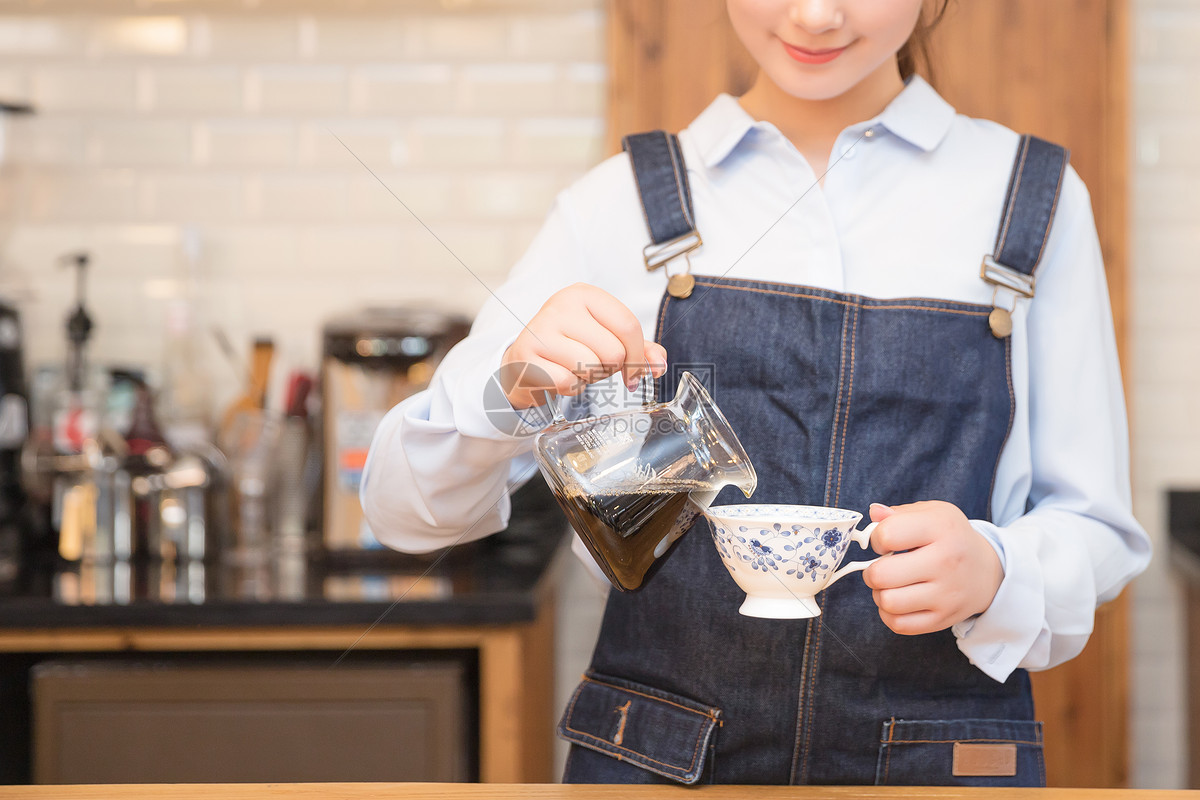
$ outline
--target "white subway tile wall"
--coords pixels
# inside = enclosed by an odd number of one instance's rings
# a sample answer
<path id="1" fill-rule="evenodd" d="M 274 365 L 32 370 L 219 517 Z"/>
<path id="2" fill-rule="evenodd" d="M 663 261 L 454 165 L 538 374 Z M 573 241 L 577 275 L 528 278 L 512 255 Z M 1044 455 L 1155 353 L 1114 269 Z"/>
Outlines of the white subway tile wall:
<path id="1" fill-rule="evenodd" d="M 1200 4 L 1190 0 L 1134 0 L 1132 229 L 1130 297 L 1131 340 L 1125 376 L 1130 390 L 1135 513 L 1155 539 L 1156 555 L 1148 572 L 1133 585 L 1132 784 L 1144 788 L 1170 789 L 1187 787 L 1186 715 L 1185 610 L 1179 576 L 1171 569 L 1164 495 L 1169 488 L 1200 488 L 1200 319 L 1194 311 L 1200 292 L 1200 277 L 1192 257 L 1200 243 L 1200 161 L 1193 134 L 1200 122 Z"/>
<path id="2" fill-rule="evenodd" d="M 30 364 L 61 363 L 65 353 L 64 322 L 72 302 L 73 274 L 56 263 L 63 253 L 85 249 L 94 255 L 87 298 L 97 328 L 90 352 L 97 362 L 159 368 L 168 301 L 183 286 L 182 236 L 188 227 L 199 231 L 202 244 L 199 295 L 205 325 L 220 325 L 243 355 L 256 334 L 273 335 L 284 367 L 316 368 L 323 319 L 366 305 L 431 305 L 473 314 L 524 250 L 562 187 L 602 158 L 606 76 L 602 0 L 504 0 L 317 3 L 284 0 L 264 9 L 240 0 L 185 0 L 141 10 L 135 0 L 56 3 L 54 15 L 36 0 L 0 4 L 0 99 L 31 100 L 39 114 L 9 120 L 6 154 L 0 165 L 0 294 L 20 300 Z M 557 708 L 563 707 L 590 654 L 604 597 L 568 564 L 570 590 L 561 601 Z M 239 376 L 209 340 L 209 364 L 223 400 L 235 394 Z M 566 746 L 558 744 L 554 770 L 560 774 Z"/>
<path id="3" fill-rule="evenodd" d="M 603 0 L 359 0 L 344 4 L 283 0 L 267 9 L 246 0 L 186 0 L 159 5 L 120 0 L 56 3 L 54 15 L 38 0 L 11 0 L 0 7 L 0 97 L 33 100 L 39 115 L 9 120 L 0 178 L 0 292 L 21 302 L 31 365 L 63 359 L 63 322 L 72 299 L 73 276 L 55 263 L 66 252 L 85 248 L 95 256 L 88 299 L 98 328 L 91 352 L 99 362 L 158 366 L 166 301 L 182 279 L 180 241 L 186 227 L 199 230 L 203 244 L 199 294 L 206 323 L 220 325 L 243 351 L 254 334 L 273 334 L 288 366 L 315 367 L 322 319 L 364 304 L 423 304 L 474 312 L 501 278 L 533 236 L 556 191 L 602 157 L 605 91 Z M 1193 313 L 1200 286 L 1191 256 L 1200 244 L 1200 160 L 1191 144 L 1200 121 L 1200 5 L 1192 0 L 1135 0 L 1135 155 L 1133 218 L 1131 388 L 1136 509 L 1160 547 L 1150 575 L 1134 584 L 1133 784 L 1172 789 L 1186 783 L 1182 594 L 1166 558 L 1163 490 L 1200 484 L 1200 317 Z M 559 617 L 558 698 L 561 706 L 589 655 L 604 595 L 569 560 Z M 217 361 L 213 375 L 233 392 L 234 371 Z M 438 234 L 438 242 L 412 217 L 414 213 Z"/>
<path id="4" fill-rule="evenodd" d="M 601 0 L 371 3 L 343 6 L 304 2 L 260 3 L 225 0 L 173 3 L 140 14 L 136 2 L 62 3 L 50 14 L 42 2 L 17 0 L 0 8 L 0 92 L 36 104 L 38 115 L 9 121 L 4 171 L 4 244 L 0 254 L 0 288 L 22 298 L 31 363 L 56 362 L 64 355 L 62 324 L 72 296 L 55 257 L 76 248 L 93 251 L 91 306 L 97 325 L 95 360 L 158 365 L 161 336 L 146 328 L 147 314 L 123 314 L 101 304 L 106 285 L 142 250 L 154 253 L 146 280 L 179 279 L 181 231 L 196 227 L 203 242 L 202 276 L 206 316 L 243 348 L 257 333 L 270 333 L 297 355 L 299 366 L 315 366 L 321 320 L 362 302 L 435 304 L 472 314 L 488 293 L 471 272 L 493 287 L 521 254 L 561 186 L 603 157 L 604 18 Z M 291 311 L 270 320 L 248 298 L 259 280 L 273 282 L 271 308 Z M 138 232 L 150 224 L 173 236 L 173 246 L 145 242 Z M 165 303 L 132 283 L 133 306 Z M 467 265 L 460 265 L 411 215 L 430 227 Z M 108 350 L 115 342 L 137 343 L 133 350 Z"/>

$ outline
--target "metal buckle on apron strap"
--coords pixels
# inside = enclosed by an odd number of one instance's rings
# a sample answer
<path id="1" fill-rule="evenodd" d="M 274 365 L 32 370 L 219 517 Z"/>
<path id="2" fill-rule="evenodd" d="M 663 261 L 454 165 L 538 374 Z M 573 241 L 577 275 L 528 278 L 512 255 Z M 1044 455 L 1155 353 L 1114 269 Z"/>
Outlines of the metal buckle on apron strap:
<path id="1" fill-rule="evenodd" d="M 982 258 L 981 278 L 993 286 L 993 309 L 989 316 L 989 325 L 994 336 L 1003 339 L 1012 334 L 1012 311 L 1019 295 L 1031 299 L 1035 292 L 1035 273 L 1047 243 L 1069 157 L 1067 149 L 1030 135 L 1022 135 L 1019 140 L 1007 189 L 994 252 Z M 1000 301 L 1001 295 L 1009 298 L 1012 307 L 1005 308 Z"/>
<path id="2" fill-rule="evenodd" d="M 693 230 L 681 236 L 663 243 L 646 245 L 643 250 L 644 260 L 647 270 L 651 271 L 679 256 L 688 254 L 703 244 L 699 233 Z"/>
<path id="3" fill-rule="evenodd" d="M 660 130 L 624 137 L 623 147 L 629 154 L 639 195 L 652 242 L 643 249 L 644 264 L 649 272 L 663 265 L 667 278 L 667 293 L 681 299 L 690 296 L 695 285 L 688 254 L 703 244 L 695 225 L 691 194 L 682 151 L 677 137 Z M 672 274 L 669 263 L 682 257 L 682 271 Z"/>
<path id="4" fill-rule="evenodd" d="M 986 281 L 992 284 L 1005 287 L 1026 297 L 1033 297 L 1035 292 L 1035 277 L 1031 274 L 1026 274 L 998 262 L 989 254 L 982 258 L 981 277 Z"/>
<path id="5" fill-rule="evenodd" d="M 989 328 L 994 336 L 1001 339 L 1006 338 L 1012 334 L 1012 312 L 1015 308 L 1017 294 L 1031 299 L 1035 293 L 1035 279 L 1033 275 L 1029 275 L 996 262 L 992 255 L 985 255 L 982 260 L 981 278 L 994 286 L 992 302 L 993 308 L 988 317 Z M 1011 297 L 1013 301 L 1012 308 L 1006 308 L 998 302 L 1001 294 Z"/>
<path id="6" fill-rule="evenodd" d="M 689 253 L 701 246 L 703 240 L 695 230 L 669 241 L 659 244 L 651 244 L 644 248 L 644 258 L 647 270 L 651 271 L 663 265 L 668 278 L 667 293 L 678 299 L 685 299 L 691 295 L 696 281 L 691 274 Z M 670 274 L 669 262 L 681 257 L 686 265 L 681 273 Z"/>

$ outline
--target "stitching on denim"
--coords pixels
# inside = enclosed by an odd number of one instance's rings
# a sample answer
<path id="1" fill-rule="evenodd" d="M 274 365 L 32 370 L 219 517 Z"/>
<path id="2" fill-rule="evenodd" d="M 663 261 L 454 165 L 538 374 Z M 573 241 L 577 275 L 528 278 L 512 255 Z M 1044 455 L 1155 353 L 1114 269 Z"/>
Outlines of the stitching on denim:
<path id="1" fill-rule="evenodd" d="M 620 745 L 616 745 L 595 735 L 566 726 L 564 726 L 567 730 L 580 736 L 594 741 L 603 752 L 614 748 L 658 765 L 669 770 L 675 770 L 685 775 L 691 771 L 696 765 L 698 753 L 705 734 L 705 726 L 700 727 L 689 765 L 683 767 L 661 761 L 634 749 Z"/>
<path id="2" fill-rule="evenodd" d="M 1021 141 L 1022 147 L 1017 164 L 1014 168 L 1014 181 L 1007 199 L 1007 205 L 1005 217 L 997 243 L 995 257 L 999 259 L 1003 251 L 1012 218 L 1017 202 L 1017 196 L 1019 192 L 1023 171 L 1031 140 L 1029 136 L 1023 136 Z"/>
<path id="3" fill-rule="evenodd" d="M 896 745 L 965 743 L 988 744 L 1013 744 L 1020 745 L 1041 746 L 1041 742 L 1037 740 L 1029 740 L 1005 738 L 992 738 L 980 737 L 978 738 L 959 738 L 938 740 L 918 739 L 897 739 L 888 743 Z"/>
<path id="4" fill-rule="evenodd" d="M 891 780 L 892 770 L 892 742 L 896 734 L 896 718 L 892 717 L 892 724 L 888 725 L 887 752 L 887 760 L 883 766 L 883 781 L 885 785 Z"/>
<path id="5" fill-rule="evenodd" d="M 717 783 L 716 768 L 716 742 L 710 737 L 707 747 L 707 762 L 709 769 L 709 783 L 713 784 Z"/>
<path id="6" fill-rule="evenodd" d="M 1005 225 L 1005 220 L 1009 217 L 1013 196 L 1013 186 L 1018 174 L 1017 163 L 1018 154 L 1027 141 L 1027 136 L 1021 135 L 1018 140 L 1018 149 L 1014 154 L 1013 165 L 1006 185 L 1001 217 L 998 225 L 993 254 L 999 254 L 1002 235 Z"/>
<path id="7" fill-rule="evenodd" d="M 854 321 L 851 331 L 851 338 L 849 372 L 849 385 L 846 393 L 845 410 L 842 423 L 842 431 L 839 456 L 838 472 L 834 502 L 835 507 L 840 505 L 840 491 L 844 462 L 845 445 L 848 435 L 848 425 L 854 386 L 856 358 L 856 338 L 859 321 L 859 309 L 854 309 Z"/>
<path id="8" fill-rule="evenodd" d="M 955 314 L 967 316 L 987 316 L 991 311 L 973 311 L 954 309 L 948 309 L 933 307 L 914 305 L 860 305 L 855 306 L 863 311 L 882 310 L 909 310 L 926 311 Z"/>
<path id="9" fill-rule="evenodd" d="M 895 302 L 927 303 L 934 305 L 916 307 L 931 310 L 943 310 L 938 305 L 955 306 L 965 309 L 983 309 L 980 313 L 987 314 L 992 310 L 993 305 L 926 297 L 911 297 L 880 299 L 858 294 L 821 289 L 803 284 L 755 279 L 732 278 L 728 277 L 696 276 L 697 284 L 714 288 L 732 288 L 750 291 L 772 292 L 762 289 L 738 285 L 748 283 L 782 287 L 791 290 L 778 293 L 836 303 L 861 305 L 865 308 L 892 308 L 888 303 Z M 835 296 L 831 297 L 813 292 L 820 292 Z"/>
<path id="10" fill-rule="evenodd" d="M 1013 337 L 1005 337 L 1004 341 L 1005 351 L 1005 375 L 1009 399 L 1009 415 L 1008 424 L 998 452 L 996 458 L 990 483 L 988 496 L 989 500 L 989 506 L 987 510 L 987 520 L 992 521 L 992 512 L 990 506 L 990 499 L 993 495 L 1002 455 L 1012 430 L 1015 417 L 1016 403 L 1012 372 L 1011 343 Z"/>
<path id="11" fill-rule="evenodd" d="M 588 682 L 614 689 L 618 691 L 625 692 L 648 699 L 664 703 L 707 718 L 716 723 L 718 717 L 710 710 L 704 711 L 696 710 L 664 698 L 659 697 L 633 689 L 599 680 L 591 676 L 585 675 L 582 679 L 581 685 Z"/>
<path id="12" fill-rule="evenodd" d="M 1041 722 L 1037 722 L 1035 729 L 1039 748 L 1035 751 L 1040 770 L 1041 784 L 1044 788 L 1046 784 L 1045 761 L 1044 753 L 1043 726 Z"/>
<path id="13" fill-rule="evenodd" d="M 916 310 L 972 316 L 988 316 L 994 307 L 975 304 L 959 303 L 965 308 L 945 308 L 930 306 L 905 304 L 883 305 L 866 304 L 852 300 L 832 298 L 800 292 L 789 292 L 742 286 L 731 285 L 727 282 L 712 282 L 697 280 L 696 285 L 703 288 L 721 288 L 736 291 L 775 295 L 820 301 L 867 310 Z M 927 302 L 935 303 L 940 301 L 931 299 Z"/>
<path id="14" fill-rule="evenodd" d="M 668 306 L 672 297 L 668 294 L 665 296 L 660 308 L 659 317 L 655 334 L 656 341 L 661 338 L 661 333 L 664 324 Z"/>
<path id="15" fill-rule="evenodd" d="M 632 171 L 638 193 L 639 201 L 639 207 L 642 212 L 643 218 L 646 224 L 647 230 L 652 242 L 654 237 L 644 199 L 645 197 L 641 184 L 638 171 L 635 164 L 632 151 L 629 147 L 630 136 L 626 136 L 622 138 L 622 149 L 628 153 Z"/>
<path id="16" fill-rule="evenodd" d="M 1056 186 L 1054 196 L 1051 204 L 1046 227 L 1038 253 L 1034 263 L 1035 268 L 1040 262 L 1049 238 L 1049 235 L 1064 179 L 1067 164 L 1069 160 L 1069 151 L 1064 151 L 1063 161 L 1059 171 L 1058 182 Z"/>
<path id="17" fill-rule="evenodd" d="M 839 361 L 839 381 L 836 389 L 834 415 L 831 426 L 831 436 L 827 460 L 827 472 L 823 500 L 824 505 L 833 505 L 831 496 L 834 479 L 833 475 L 834 455 L 837 450 L 838 444 L 839 423 L 841 419 L 843 390 L 845 382 L 847 329 L 852 311 L 850 306 L 843 311 L 843 323 L 839 343 L 840 352 Z"/>
<path id="18" fill-rule="evenodd" d="M 806 729 L 805 720 L 807 705 L 805 694 L 806 678 L 809 661 L 813 625 L 810 623 L 806 628 L 800 678 L 797 694 L 797 713 L 792 762 L 789 774 L 789 784 L 796 784 L 796 769 L 801 756 L 801 745 L 803 734 Z"/>
<path id="19" fill-rule="evenodd" d="M 696 755 L 699 750 L 705 733 L 703 729 L 699 733 L 691 761 L 688 766 L 682 767 L 657 760 L 641 752 L 621 746 L 617 746 L 608 741 L 587 733 L 568 728 L 571 732 L 591 741 L 578 743 L 590 747 L 598 752 L 613 756 L 618 760 L 629 760 L 637 763 L 648 770 L 667 777 L 685 777 L 695 768 L 697 761 Z M 615 749 L 625 751 L 628 755 L 611 752 Z M 670 774 L 666 771 L 678 772 L 678 775 Z M 649 764 L 656 764 L 660 767 L 656 768 Z"/>
<path id="20" fill-rule="evenodd" d="M 614 710 L 621 714 L 620 721 L 618 729 L 613 738 L 613 743 L 618 746 L 622 744 L 624 733 L 627 723 L 632 701 L 628 699 L 623 705 L 619 706 Z"/>
<path id="21" fill-rule="evenodd" d="M 812 731 L 815 726 L 814 719 L 813 699 L 815 692 L 820 653 L 823 641 L 823 625 L 814 624 L 810 621 L 810 629 L 814 629 L 814 647 L 813 658 L 809 673 L 806 679 L 808 688 L 807 695 L 806 732 L 802 773 L 803 783 L 808 784 L 809 759 L 811 752 L 811 745 Z M 814 597 L 814 602 L 817 602 L 819 609 L 824 612 L 821 602 Z"/>
<path id="22" fill-rule="evenodd" d="M 589 733 L 574 728 L 566 721 L 573 718 L 573 711 L 585 685 L 589 682 L 659 701 L 705 717 L 711 721 L 707 727 L 711 730 L 715 717 L 709 714 L 697 711 L 667 700 L 633 690 L 596 680 L 590 676 L 584 675 L 567 710 L 562 725 L 563 729 L 598 743 L 592 748 L 604 752 L 610 752 L 612 748 L 622 750 L 646 760 L 661 765 L 667 769 L 676 770 L 685 775 L 695 766 L 697 753 L 705 733 L 705 726 L 701 724 L 689 767 L 684 768 L 660 761 L 633 749 L 614 744 Z"/>
<path id="23" fill-rule="evenodd" d="M 681 214 L 694 232 L 695 224 L 688 211 L 684 191 L 683 182 L 680 176 L 680 166 L 677 161 L 675 148 L 672 145 L 670 136 L 667 132 L 663 131 L 663 136 L 667 143 L 667 147 L 677 189 L 677 198 L 679 202 Z"/>

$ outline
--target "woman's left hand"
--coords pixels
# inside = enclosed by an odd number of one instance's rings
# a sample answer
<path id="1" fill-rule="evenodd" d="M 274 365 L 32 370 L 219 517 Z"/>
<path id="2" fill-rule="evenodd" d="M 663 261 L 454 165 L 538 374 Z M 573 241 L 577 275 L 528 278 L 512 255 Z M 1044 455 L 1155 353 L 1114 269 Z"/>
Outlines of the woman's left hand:
<path id="1" fill-rule="evenodd" d="M 1003 567 L 992 545 L 972 527 L 963 512 L 952 504 L 939 500 L 889 507 L 873 503 L 870 509 L 871 520 L 880 523 L 871 534 L 870 544 L 877 553 L 885 556 L 863 571 L 864 581 L 872 590 L 882 621 L 896 633 L 910 635 L 939 631 L 987 610 L 1004 576 Z"/>

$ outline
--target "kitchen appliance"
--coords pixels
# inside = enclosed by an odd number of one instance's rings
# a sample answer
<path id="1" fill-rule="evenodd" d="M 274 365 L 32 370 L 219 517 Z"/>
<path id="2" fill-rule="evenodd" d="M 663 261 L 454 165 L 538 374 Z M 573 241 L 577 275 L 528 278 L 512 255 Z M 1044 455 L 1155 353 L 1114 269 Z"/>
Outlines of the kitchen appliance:
<path id="1" fill-rule="evenodd" d="M 0 301 L 0 583 L 14 579 L 21 563 L 23 518 L 26 508 L 26 496 L 20 480 L 20 454 L 28 436 L 29 424 L 28 396 L 24 374 L 21 326 L 18 313 L 12 306 Z"/>
<path id="2" fill-rule="evenodd" d="M 28 393 L 24 373 L 21 325 L 17 309 L 5 300 L 0 300 L 0 584 L 16 578 L 22 559 L 23 531 L 31 526 L 26 516 L 27 500 L 20 481 L 20 453 L 28 437 L 29 429 Z M 5 161 L 7 116 L 33 114 L 33 108 L 26 103 L 0 101 L 0 165 Z M 8 233 L 0 230 L 0 243 Z"/>
<path id="3" fill-rule="evenodd" d="M 460 315 L 414 308 L 370 308 L 331 320 L 324 326 L 322 371 L 324 458 L 324 543 L 327 554 L 350 554 L 382 549 L 364 520 L 357 494 L 373 433 L 385 414 L 401 400 L 426 387 L 436 367 L 451 347 L 469 333 L 470 322 Z"/>

